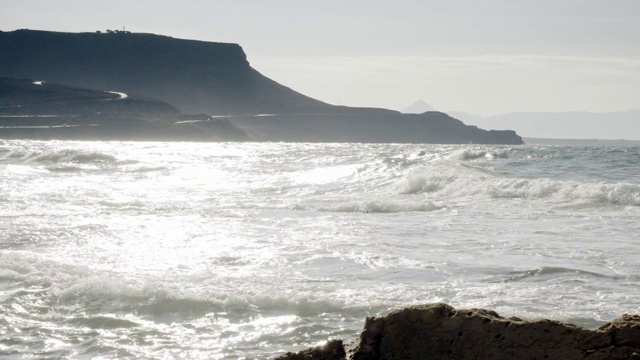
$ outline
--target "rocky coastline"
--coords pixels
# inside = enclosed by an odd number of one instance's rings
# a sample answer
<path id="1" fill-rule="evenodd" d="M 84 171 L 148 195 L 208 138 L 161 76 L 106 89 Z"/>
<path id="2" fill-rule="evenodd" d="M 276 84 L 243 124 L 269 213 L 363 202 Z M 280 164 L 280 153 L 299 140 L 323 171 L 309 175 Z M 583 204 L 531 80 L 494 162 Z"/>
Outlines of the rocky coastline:
<path id="1" fill-rule="evenodd" d="M 398 310 L 383 317 L 372 317 L 366 319 L 363 331 L 358 339 L 351 343 L 346 343 L 341 340 L 331 340 L 324 346 L 282 355 L 276 360 L 373 360 L 396 359 L 410 360 L 427 359 L 442 359 L 459 360 L 482 359 L 511 360 L 515 359 L 604 360 L 640 359 L 640 316 L 627 314 L 594 330 L 590 330 L 573 325 L 551 320 L 525 320 L 515 317 L 505 318 L 490 310 L 480 309 L 457 309 L 445 304 L 437 303 Z"/>

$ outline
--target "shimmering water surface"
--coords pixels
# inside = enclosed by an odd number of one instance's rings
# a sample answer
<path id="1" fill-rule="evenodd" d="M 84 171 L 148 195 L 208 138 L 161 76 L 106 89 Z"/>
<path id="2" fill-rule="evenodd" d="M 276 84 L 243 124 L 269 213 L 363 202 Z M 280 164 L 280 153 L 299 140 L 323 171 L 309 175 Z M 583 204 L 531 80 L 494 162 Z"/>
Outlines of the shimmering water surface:
<path id="1" fill-rule="evenodd" d="M 55 357 L 125 359 L 187 358 L 192 359 L 262 359 L 320 343 L 333 336 L 352 340 L 362 328 L 364 317 L 419 303 L 446 302 L 457 307 L 489 307 L 505 315 L 529 318 L 546 317 L 593 327 L 627 312 L 640 313 L 640 147 L 482 146 L 363 144 L 43 142 L 31 141 L 2 141 L 0 145 L 0 357 L 11 359 Z"/>

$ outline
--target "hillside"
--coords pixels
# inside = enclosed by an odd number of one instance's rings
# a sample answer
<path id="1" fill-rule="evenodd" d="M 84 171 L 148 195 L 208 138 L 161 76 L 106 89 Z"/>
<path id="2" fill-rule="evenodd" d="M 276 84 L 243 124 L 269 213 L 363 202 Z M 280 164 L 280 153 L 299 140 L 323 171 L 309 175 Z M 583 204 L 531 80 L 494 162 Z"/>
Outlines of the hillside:
<path id="1" fill-rule="evenodd" d="M 19 30 L 11 32 L 0 32 L 0 77 L 41 79 L 51 82 L 95 89 L 105 89 L 148 96 L 168 102 L 186 112 L 203 112 L 211 114 L 247 114 L 305 112 L 311 109 L 328 105 L 300 94 L 265 77 L 251 67 L 241 47 L 236 44 L 217 43 L 179 39 L 151 34 L 135 34 L 122 32 L 102 33 L 64 33 L 28 30 Z"/>
<path id="2" fill-rule="evenodd" d="M 91 140 L 184 140 L 195 141 L 248 140 L 246 133 L 232 125 L 228 120 L 212 118 L 208 116 L 181 114 L 179 110 L 164 102 L 150 98 L 109 91 L 102 91 L 73 87 L 33 80 L 0 78 L 0 139 L 68 139 Z"/>
<path id="3" fill-rule="evenodd" d="M 61 85 L 53 83 L 23 79 L 0 78 L 0 114 L 9 115 L 41 115 L 45 114 L 68 115 L 82 115 L 98 113 L 143 114 L 159 116 L 180 114 L 179 110 L 171 105 L 155 99 L 110 91 L 102 91 Z"/>

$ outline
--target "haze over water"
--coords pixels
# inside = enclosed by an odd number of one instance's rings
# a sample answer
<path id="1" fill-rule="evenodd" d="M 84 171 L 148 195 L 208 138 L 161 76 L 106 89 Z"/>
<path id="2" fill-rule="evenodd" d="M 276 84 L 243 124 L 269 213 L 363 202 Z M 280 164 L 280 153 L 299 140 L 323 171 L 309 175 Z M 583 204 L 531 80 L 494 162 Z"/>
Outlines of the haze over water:
<path id="1" fill-rule="evenodd" d="M 1 141 L 0 152 L 0 357 L 11 359 L 55 357 L 236 359 L 265 358 L 314 345 L 334 336 L 351 340 L 361 331 L 365 318 L 405 306 L 442 301 L 457 307 L 490 307 L 502 315 L 529 318 L 546 317 L 594 328 L 625 313 L 640 313 L 640 260 L 636 254 L 640 240 L 640 147 L 419 145 L 377 144 L 68 142 Z"/>

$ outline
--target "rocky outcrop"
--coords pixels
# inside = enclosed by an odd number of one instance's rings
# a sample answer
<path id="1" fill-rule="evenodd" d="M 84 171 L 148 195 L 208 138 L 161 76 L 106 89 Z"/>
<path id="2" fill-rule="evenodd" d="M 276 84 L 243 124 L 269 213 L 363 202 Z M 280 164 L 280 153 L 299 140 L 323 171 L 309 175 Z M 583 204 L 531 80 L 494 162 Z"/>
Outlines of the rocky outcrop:
<path id="1" fill-rule="evenodd" d="M 513 360 L 518 359 L 605 360 L 640 359 L 640 315 L 626 315 L 595 330 L 591 330 L 551 320 L 538 320 L 528 321 L 517 318 L 504 318 L 493 311 L 480 309 L 457 310 L 445 304 L 433 304 L 404 309 L 379 318 L 367 318 L 361 337 L 347 347 L 337 339 L 322 347 L 283 355 L 277 360 L 326 360 L 333 359 L 368 360 L 401 359 L 405 360 L 442 359 L 458 360 L 477 359 Z"/>

